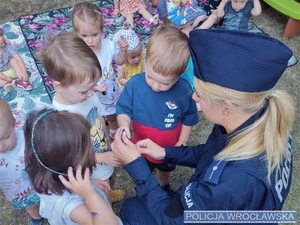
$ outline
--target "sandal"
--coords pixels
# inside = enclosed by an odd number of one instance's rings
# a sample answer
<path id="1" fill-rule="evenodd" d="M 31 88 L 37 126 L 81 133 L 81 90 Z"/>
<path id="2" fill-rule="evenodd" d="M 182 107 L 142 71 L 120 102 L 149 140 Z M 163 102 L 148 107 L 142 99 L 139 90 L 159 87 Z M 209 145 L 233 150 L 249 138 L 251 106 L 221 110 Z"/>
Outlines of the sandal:
<path id="1" fill-rule="evenodd" d="M 152 26 L 156 26 L 159 22 L 158 14 L 157 14 L 153 16 L 152 16 L 149 21 L 149 24 Z"/>
<path id="2" fill-rule="evenodd" d="M 127 30 L 135 28 L 134 27 L 134 25 L 127 21 L 124 21 L 123 26 L 124 29 Z"/>
<path id="3" fill-rule="evenodd" d="M 29 81 L 23 81 L 22 79 L 18 79 L 17 81 L 17 85 L 18 87 L 23 89 L 27 91 L 29 91 L 33 89 L 32 83 L 31 85 Z"/>
<path id="4" fill-rule="evenodd" d="M 5 84 L 3 88 L 5 92 L 11 92 L 16 89 L 17 85 L 17 80 L 12 80 L 14 81 Z"/>

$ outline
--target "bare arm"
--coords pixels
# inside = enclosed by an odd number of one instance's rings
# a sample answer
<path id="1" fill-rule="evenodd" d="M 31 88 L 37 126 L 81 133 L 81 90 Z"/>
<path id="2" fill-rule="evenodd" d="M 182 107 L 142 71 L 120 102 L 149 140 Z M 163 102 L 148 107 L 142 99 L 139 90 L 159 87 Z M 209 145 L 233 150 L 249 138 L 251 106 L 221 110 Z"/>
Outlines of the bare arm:
<path id="1" fill-rule="evenodd" d="M 254 7 L 253 8 L 251 11 L 251 15 L 253 16 L 257 16 L 261 14 L 262 8 L 261 10 L 261 5 L 259 0 L 253 0 Z"/>
<path id="2" fill-rule="evenodd" d="M 126 135 L 129 139 L 131 136 L 130 131 L 129 129 L 131 121 L 130 117 L 125 114 L 121 114 L 117 116 L 118 123 L 120 128 L 125 130 Z"/>
<path id="3" fill-rule="evenodd" d="M 222 0 L 219 5 L 217 9 L 217 16 L 219 17 L 223 17 L 225 13 L 224 10 L 224 8 L 226 4 L 228 1 L 229 0 Z"/>
<path id="4" fill-rule="evenodd" d="M 123 66 L 118 66 L 117 71 L 117 78 L 120 85 L 124 86 L 127 81 L 129 81 L 125 78 L 124 74 L 124 70 Z"/>
<path id="5" fill-rule="evenodd" d="M 192 129 L 192 126 L 190 126 L 182 125 L 181 132 L 181 133 L 177 142 L 176 145 L 177 146 L 183 145 L 186 146 L 188 142 Z"/>
<path id="6" fill-rule="evenodd" d="M 69 166 L 68 172 L 68 176 L 69 182 L 63 176 L 59 175 L 59 178 L 65 187 L 71 190 L 81 197 L 85 200 L 85 204 L 83 204 L 75 208 L 70 214 L 70 218 L 76 223 L 81 225 L 88 224 L 107 225 L 105 224 L 117 225 L 118 223 L 116 216 L 113 211 L 110 207 L 101 197 L 97 192 L 95 188 L 90 181 L 90 172 L 87 168 L 84 174 L 83 178 L 81 174 L 82 170 L 82 166 L 78 166 L 75 177 L 73 173 L 73 169 Z"/>
<path id="7" fill-rule="evenodd" d="M 122 35 L 119 41 L 118 40 L 118 44 L 120 48 L 120 49 L 117 59 L 115 61 L 116 64 L 119 65 L 123 65 L 127 57 L 127 53 L 128 43 L 124 37 Z"/>

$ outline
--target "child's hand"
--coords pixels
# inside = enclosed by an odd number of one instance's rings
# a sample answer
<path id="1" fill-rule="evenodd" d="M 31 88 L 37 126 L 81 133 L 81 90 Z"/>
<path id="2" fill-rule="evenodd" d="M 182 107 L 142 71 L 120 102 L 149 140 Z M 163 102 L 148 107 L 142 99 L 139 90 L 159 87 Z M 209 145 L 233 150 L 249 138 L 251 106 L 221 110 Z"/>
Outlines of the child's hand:
<path id="1" fill-rule="evenodd" d="M 96 92 L 105 92 L 107 89 L 108 88 L 106 83 L 104 83 L 100 86 L 96 86 L 92 89 Z"/>
<path id="2" fill-rule="evenodd" d="M 121 35 L 120 38 L 119 42 L 118 40 L 118 44 L 119 46 L 121 51 L 126 52 L 128 47 L 128 43 L 126 39 L 125 40 L 124 36 Z"/>
<path id="3" fill-rule="evenodd" d="M 108 182 L 102 180 L 96 179 L 92 179 L 95 184 L 104 192 L 107 192 L 111 190 L 111 188 Z"/>
<path id="4" fill-rule="evenodd" d="M 85 199 L 87 198 L 92 194 L 90 193 L 96 192 L 95 187 L 91 184 L 90 177 L 90 171 L 87 167 L 84 173 L 84 175 L 82 178 L 82 166 L 78 166 L 75 177 L 74 176 L 72 167 L 69 167 L 68 170 L 68 177 L 69 181 L 68 181 L 61 175 L 59 175 L 59 178 L 62 183 L 64 186 L 80 196 Z"/>
<path id="5" fill-rule="evenodd" d="M 112 14 L 114 15 L 112 16 L 117 16 L 119 13 L 119 9 L 117 9 L 115 8 Z"/>
<path id="6" fill-rule="evenodd" d="M 118 128 L 120 128 L 122 133 L 119 134 L 121 135 L 125 135 L 129 140 L 131 138 L 131 134 L 128 126 L 122 126 L 122 125 Z"/>

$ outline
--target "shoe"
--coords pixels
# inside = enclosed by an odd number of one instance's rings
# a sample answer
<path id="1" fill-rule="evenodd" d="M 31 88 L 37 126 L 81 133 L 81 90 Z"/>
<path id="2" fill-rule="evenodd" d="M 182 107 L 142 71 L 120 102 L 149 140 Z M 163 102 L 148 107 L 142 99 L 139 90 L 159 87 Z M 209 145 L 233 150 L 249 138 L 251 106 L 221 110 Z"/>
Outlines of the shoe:
<path id="1" fill-rule="evenodd" d="M 157 14 L 153 16 L 152 16 L 149 21 L 150 26 L 156 26 L 159 22 L 158 14 Z"/>
<path id="2" fill-rule="evenodd" d="M 40 219 L 36 219 L 30 218 L 28 222 L 28 225 L 42 225 L 44 221 L 44 219 L 42 216 Z"/>
<path id="3" fill-rule="evenodd" d="M 169 183 L 167 184 L 163 186 L 162 185 L 162 189 L 168 193 L 169 195 L 174 196 L 176 192 L 172 189 L 171 188 L 170 184 Z"/>
<path id="4" fill-rule="evenodd" d="M 123 29 L 127 30 L 135 28 L 134 27 L 134 25 L 127 21 L 124 21 L 123 25 Z"/>
<path id="5" fill-rule="evenodd" d="M 17 80 L 13 80 L 12 82 L 5 84 L 5 86 L 3 88 L 5 92 L 11 92 L 16 89 L 17 85 Z"/>
<path id="6" fill-rule="evenodd" d="M 126 195 L 125 191 L 118 189 L 116 190 L 111 190 L 110 192 L 111 198 L 111 202 L 119 202 L 125 199 Z"/>
<path id="7" fill-rule="evenodd" d="M 31 85 L 29 81 L 23 81 L 22 79 L 18 79 L 17 81 L 17 85 L 18 87 L 23 89 L 27 91 L 29 91 L 33 89 L 32 83 Z"/>
<path id="8" fill-rule="evenodd" d="M 293 54 L 292 57 L 289 59 L 287 67 L 290 67 L 295 65 L 296 63 L 297 65 L 298 60 L 297 59 Z"/>

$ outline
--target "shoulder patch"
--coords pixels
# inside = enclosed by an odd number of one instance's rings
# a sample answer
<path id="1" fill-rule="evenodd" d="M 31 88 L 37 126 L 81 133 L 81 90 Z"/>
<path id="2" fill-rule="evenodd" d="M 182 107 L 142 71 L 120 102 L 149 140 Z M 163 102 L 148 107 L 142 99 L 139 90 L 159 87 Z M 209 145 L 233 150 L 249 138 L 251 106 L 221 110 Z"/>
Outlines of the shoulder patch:
<path id="1" fill-rule="evenodd" d="M 227 165 L 228 161 L 223 160 L 219 160 L 217 161 L 213 161 L 209 167 L 206 172 L 203 180 L 207 182 L 214 183 L 214 184 L 218 184 L 220 176 L 221 176 L 222 172 L 226 165 Z"/>

